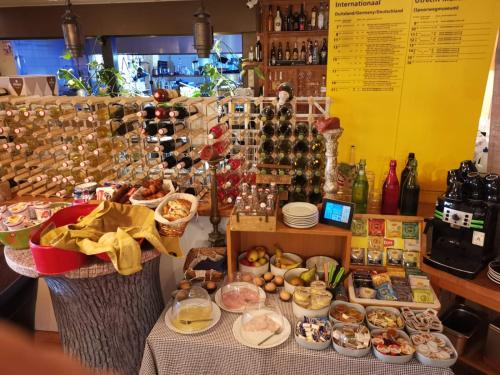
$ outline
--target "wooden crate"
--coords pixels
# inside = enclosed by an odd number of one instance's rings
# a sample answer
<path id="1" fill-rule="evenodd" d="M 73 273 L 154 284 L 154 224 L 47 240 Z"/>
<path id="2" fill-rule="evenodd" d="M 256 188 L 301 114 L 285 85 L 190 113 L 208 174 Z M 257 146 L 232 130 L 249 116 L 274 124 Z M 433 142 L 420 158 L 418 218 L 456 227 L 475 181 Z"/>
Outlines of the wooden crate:
<path id="1" fill-rule="evenodd" d="M 236 212 L 236 208 L 234 206 L 231 213 L 229 221 L 229 225 L 232 231 L 259 232 L 275 232 L 277 225 L 277 217 L 279 209 L 278 199 L 275 204 L 274 215 L 247 215 L 241 214 Z"/>

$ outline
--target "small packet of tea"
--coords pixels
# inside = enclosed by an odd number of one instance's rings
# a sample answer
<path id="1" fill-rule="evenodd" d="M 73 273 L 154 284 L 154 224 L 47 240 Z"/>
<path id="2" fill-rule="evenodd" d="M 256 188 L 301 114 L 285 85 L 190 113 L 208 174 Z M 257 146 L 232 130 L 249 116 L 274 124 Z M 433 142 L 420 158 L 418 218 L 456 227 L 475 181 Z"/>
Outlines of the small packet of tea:
<path id="1" fill-rule="evenodd" d="M 403 237 L 402 236 L 402 223 L 403 222 L 399 221 L 386 220 L 386 237 L 399 238 Z"/>
<path id="2" fill-rule="evenodd" d="M 368 232 L 369 236 L 381 236 L 383 237 L 385 233 L 385 219 L 377 219 L 373 218 L 368 220 Z"/>
<path id="3" fill-rule="evenodd" d="M 403 222 L 402 225 L 402 238 L 405 239 L 419 239 L 419 223 L 417 222 Z"/>
<path id="4" fill-rule="evenodd" d="M 367 252 L 367 264 L 370 265 L 384 265 L 384 258 L 383 254 L 384 254 L 382 250 L 374 249 L 368 249 Z"/>
<path id="5" fill-rule="evenodd" d="M 351 251 L 351 264 L 362 265 L 366 264 L 366 249 L 362 248 L 352 248 Z"/>
<path id="6" fill-rule="evenodd" d="M 385 251 L 387 252 L 386 259 L 386 265 L 402 266 L 403 262 L 403 251 L 400 249 L 390 248 Z"/>

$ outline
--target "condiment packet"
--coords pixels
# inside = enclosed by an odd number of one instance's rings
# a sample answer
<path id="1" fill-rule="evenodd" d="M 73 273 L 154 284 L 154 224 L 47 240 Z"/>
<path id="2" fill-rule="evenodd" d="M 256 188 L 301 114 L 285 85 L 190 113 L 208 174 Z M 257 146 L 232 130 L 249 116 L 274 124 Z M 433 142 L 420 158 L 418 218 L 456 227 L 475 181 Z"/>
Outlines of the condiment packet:
<path id="1" fill-rule="evenodd" d="M 403 253 L 403 266 L 406 267 L 419 267 L 420 253 L 415 251 L 406 251 L 404 252 Z"/>
<path id="2" fill-rule="evenodd" d="M 386 237 L 394 237 L 398 238 L 402 237 L 402 223 L 403 222 L 399 221 L 386 220 Z"/>
<path id="3" fill-rule="evenodd" d="M 367 260 L 366 264 L 371 265 L 384 265 L 384 254 L 382 250 L 374 249 L 368 249 L 367 252 Z"/>
<path id="4" fill-rule="evenodd" d="M 381 236 L 383 237 L 385 233 L 385 219 L 369 219 L 368 224 L 368 232 L 369 236 Z"/>
<path id="5" fill-rule="evenodd" d="M 402 266 L 403 262 L 403 250 L 399 249 L 390 248 L 386 250 L 386 264 L 389 265 Z"/>
<path id="6" fill-rule="evenodd" d="M 352 248 L 351 251 L 351 264 L 364 265 L 366 264 L 366 249 L 362 248 Z"/>
<path id="7" fill-rule="evenodd" d="M 368 248 L 370 249 L 374 249 L 382 251 L 384 247 L 384 239 L 383 237 L 373 236 L 369 236 L 368 239 Z"/>
<path id="8" fill-rule="evenodd" d="M 420 251 L 421 248 L 419 239 L 404 239 L 404 250 L 407 251 Z"/>
<path id="9" fill-rule="evenodd" d="M 367 237 L 367 220 L 365 219 L 353 219 L 351 227 L 351 231 L 353 236 Z"/>
<path id="10" fill-rule="evenodd" d="M 396 294 L 395 293 L 390 283 L 385 283 L 376 288 L 376 293 L 377 299 L 384 300 L 388 300 L 392 301 L 397 300 Z"/>
<path id="11" fill-rule="evenodd" d="M 417 222 L 403 222 L 402 225 L 402 238 L 405 239 L 419 239 L 419 223 Z"/>
<path id="12" fill-rule="evenodd" d="M 431 289 L 412 289 L 412 294 L 414 302 L 425 303 L 433 303 L 434 301 L 434 297 L 432 292 Z"/>
<path id="13" fill-rule="evenodd" d="M 372 273 L 371 277 L 372 279 L 373 285 L 377 288 L 381 285 L 385 283 L 390 283 L 390 277 L 388 273 L 382 272 L 384 273 Z"/>

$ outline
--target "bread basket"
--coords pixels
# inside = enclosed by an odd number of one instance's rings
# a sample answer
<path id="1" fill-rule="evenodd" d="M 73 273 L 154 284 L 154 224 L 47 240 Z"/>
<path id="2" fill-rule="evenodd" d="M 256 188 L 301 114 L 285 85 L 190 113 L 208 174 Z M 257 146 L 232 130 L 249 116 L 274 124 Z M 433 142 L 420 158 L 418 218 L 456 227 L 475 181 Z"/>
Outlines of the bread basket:
<path id="1" fill-rule="evenodd" d="M 175 193 L 175 188 L 170 180 L 163 180 L 163 191 L 170 191 L 164 196 L 156 199 L 146 200 L 143 199 L 141 192 L 143 188 L 139 188 L 129 199 L 132 205 L 142 205 L 154 209 L 167 197 Z"/>
<path id="2" fill-rule="evenodd" d="M 198 198 L 190 194 L 180 193 L 173 193 L 173 194 L 166 196 L 158 206 L 155 211 L 155 219 L 159 224 L 159 232 L 162 236 L 173 237 L 181 237 L 190 220 L 192 219 L 197 212 L 198 204 Z M 185 217 L 174 221 L 169 221 L 162 216 L 163 211 L 163 207 L 170 201 L 174 200 L 176 199 L 182 199 L 187 200 L 191 202 L 191 206 L 189 214 Z"/>

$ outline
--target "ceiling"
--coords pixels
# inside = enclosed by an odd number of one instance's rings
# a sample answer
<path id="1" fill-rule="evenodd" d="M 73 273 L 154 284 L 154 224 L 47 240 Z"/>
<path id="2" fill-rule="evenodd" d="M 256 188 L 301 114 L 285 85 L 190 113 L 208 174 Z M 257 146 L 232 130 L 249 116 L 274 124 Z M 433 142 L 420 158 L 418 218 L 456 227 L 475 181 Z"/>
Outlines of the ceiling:
<path id="1" fill-rule="evenodd" d="M 33 6 L 49 6 L 62 5 L 66 4 L 66 0 L 0 0 L 0 7 L 10 7 Z M 193 0 L 71 0 L 71 3 L 76 5 L 87 4 L 98 4 L 121 3 L 128 3 L 151 2 L 180 1 L 195 1 Z"/>

